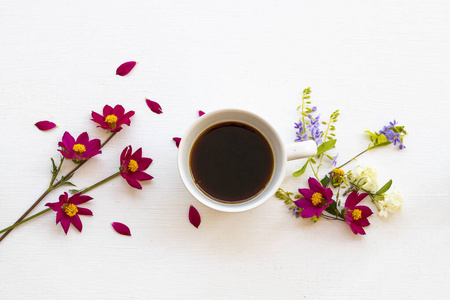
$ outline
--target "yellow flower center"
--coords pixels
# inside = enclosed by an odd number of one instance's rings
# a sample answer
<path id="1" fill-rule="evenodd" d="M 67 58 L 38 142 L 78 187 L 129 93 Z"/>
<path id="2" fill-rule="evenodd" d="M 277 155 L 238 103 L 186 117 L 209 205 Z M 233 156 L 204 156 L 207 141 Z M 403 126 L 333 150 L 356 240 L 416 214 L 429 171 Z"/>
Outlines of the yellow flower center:
<path id="1" fill-rule="evenodd" d="M 66 215 L 70 217 L 72 217 L 76 215 L 78 211 L 78 210 L 75 204 L 69 203 L 70 204 L 65 205 L 65 207 L 63 208 Z"/>
<path id="2" fill-rule="evenodd" d="M 340 176 L 339 177 L 343 176 L 345 172 L 343 170 L 336 168 L 333 170 L 333 174 L 336 176 Z"/>
<path id="3" fill-rule="evenodd" d="M 73 147 L 73 149 L 76 153 L 81 155 L 82 154 L 86 151 L 86 149 L 84 145 L 80 144 L 75 144 Z"/>
<path id="4" fill-rule="evenodd" d="M 135 160 L 131 159 L 128 165 L 128 171 L 129 169 L 132 173 L 133 172 L 137 171 L 138 168 L 138 164 Z"/>
<path id="5" fill-rule="evenodd" d="M 323 195 L 320 193 L 317 192 L 313 194 L 311 198 L 312 204 L 315 206 L 317 206 L 321 204 L 323 200 Z"/>
<path id="6" fill-rule="evenodd" d="M 357 209 L 355 209 L 351 211 L 353 219 L 353 220 L 357 220 L 361 219 L 362 215 L 362 214 L 361 210 Z"/>
<path id="7" fill-rule="evenodd" d="M 116 127 L 116 123 L 118 119 L 117 116 L 113 115 L 109 115 L 105 118 L 105 122 L 109 125 L 110 128 L 114 129 Z"/>

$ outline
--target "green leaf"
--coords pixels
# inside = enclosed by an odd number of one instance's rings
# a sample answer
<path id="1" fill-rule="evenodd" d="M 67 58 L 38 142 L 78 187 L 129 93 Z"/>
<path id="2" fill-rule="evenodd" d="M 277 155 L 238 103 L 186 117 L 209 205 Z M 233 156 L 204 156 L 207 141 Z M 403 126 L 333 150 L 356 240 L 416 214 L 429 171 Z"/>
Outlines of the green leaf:
<path id="1" fill-rule="evenodd" d="M 333 140 L 327 141 L 322 144 L 321 145 L 317 147 L 317 152 L 316 156 L 318 156 L 333 148 L 338 140 L 334 139 Z"/>
<path id="2" fill-rule="evenodd" d="M 72 174 L 66 177 L 64 176 L 63 175 L 57 185 L 57 187 L 59 187 L 63 185 L 67 185 L 76 186 L 76 185 L 68 181 L 72 178 L 72 176 L 75 174 Z"/>
<path id="3" fill-rule="evenodd" d="M 331 178 L 326 175 L 325 176 L 320 182 L 322 186 L 326 188 L 329 184 L 331 180 Z"/>
<path id="4" fill-rule="evenodd" d="M 327 212 L 335 216 L 339 216 L 339 212 L 337 208 L 337 205 L 336 201 L 334 201 L 324 210 Z"/>
<path id="5" fill-rule="evenodd" d="M 308 160 L 301 169 L 293 173 L 293 176 L 298 177 L 302 175 L 306 170 L 308 162 L 310 161 Z"/>
<path id="6" fill-rule="evenodd" d="M 376 135 L 378 134 L 375 134 L 369 131 L 365 131 L 366 134 L 367 132 L 370 136 L 370 140 L 373 142 L 377 141 L 378 136 Z"/>
<path id="7" fill-rule="evenodd" d="M 376 192 L 376 195 L 380 195 L 386 192 L 387 191 L 388 191 L 392 184 L 392 179 L 389 181 L 382 187 Z"/>
<path id="8" fill-rule="evenodd" d="M 380 134 L 377 138 L 377 144 L 382 144 L 388 142 L 387 138 L 384 134 Z"/>

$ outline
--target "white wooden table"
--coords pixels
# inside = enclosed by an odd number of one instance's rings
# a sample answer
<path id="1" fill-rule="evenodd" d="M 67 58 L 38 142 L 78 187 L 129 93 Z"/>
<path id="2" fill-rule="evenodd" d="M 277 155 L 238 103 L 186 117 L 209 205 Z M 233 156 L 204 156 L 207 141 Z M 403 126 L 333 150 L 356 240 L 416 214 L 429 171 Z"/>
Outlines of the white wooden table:
<path id="1" fill-rule="evenodd" d="M 449 121 L 450 29 L 448 1 L 83 1 L 20 1 L 4 0 L 0 2 L 0 185 L 0 228 L 8 227 L 46 189 L 50 176 L 50 157 L 58 159 L 57 144 L 65 130 L 76 136 L 86 130 L 92 137 L 104 139 L 107 135 L 90 120 L 91 110 L 100 112 L 105 104 L 121 104 L 128 110 L 136 111 L 131 127 L 126 127 L 104 148 L 103 154 L 89 161 L 73 178 L 78 187 L 86 187 L 117 171 L 121 150 L 126 146 L 143 147 L 144 155 L 155 159 L 148 171 L 155 178 L 139 191 L 131 188 L 120 177 L 88 193 L 95 199 L 86 205 L 95 215 L 82 218 L 84 228 L 81 234 L 72 226 L 66 236 L 51 212 L 17 228 L 0 245 L 0 299 L 443 299 L 448 298 L 450 277 Z M 337 126 L 339 159 L 343 162 L 367 147 L 364 130 L 376 130 L 394 118 L 407 127 L 406 150 L 389 148 L 372 151 L 351 164 L 368 163 L 376 165 L 382 183 L 392 178 L 405 197 L 403 211 L 385 220 L 373 215 L 366 236 L 354 236 L 346 224 L 323 220 L 317 223 L 292 217 L 283 203 L 274 197 L 257 209 L 232 215 L 211 210 L 194 200 L 183 186 L 177 172 L 177 150 L 171 137 L 182 136 L 187 126 L 197 118 L 197 110 L 211 111 L 229 106 L 253 111 L 271 122 L 286 142 L 293 142 L 301 91 L 310 85 L 313 100 L 324 118 L 337 108 L 342 112 Z M 302 166 L 302 161 L 290 162 L 283 188 L 292 191 L 305 186 L 309 173 L 297 179 L 289 175 Z M 115 76 L 117 66 L 128 60 L 140 61 L 136 68 L 126 77 Z M 197 207 L 203 220 L 198 230 L 189 223 L 187 213 L 191 204 Z M 111 229 L 110 222 L 120 221 L 131 227 L 132 237 L 120 236 Z M 35 121 L 51 120 L 60 126 L 46 133 L 35 129 Z M 157 116 L 145 104 L 146 97 L 161 103 L 164 113 Z M 46 202 L 55 202 L 62 189 L 52 192 L 35 211 L 43 208 Z M 70 170 L 72 162 L 66 162 L 62 171 Z"/>

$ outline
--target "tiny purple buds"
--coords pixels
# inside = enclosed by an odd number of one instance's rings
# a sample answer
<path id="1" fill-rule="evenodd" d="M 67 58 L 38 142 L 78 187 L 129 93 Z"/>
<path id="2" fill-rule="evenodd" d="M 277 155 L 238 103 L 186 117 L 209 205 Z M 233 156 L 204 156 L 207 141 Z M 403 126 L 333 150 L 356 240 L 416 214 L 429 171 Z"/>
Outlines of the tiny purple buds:
<path id="1" fill-rule="evenodd" d="M 114 222 L 110 224 L 112 225 L 112 226 L 115 231 L 120 234 L 123 235 L 131 236 L 131 233 L 129 228 L 125 224 L 117 222 Z"/>
<path id="2" fill-rule="evenodd" d="M 157 114 L 161 114 L 162 113 L 162 109 L 160 105 L 156 102 L 146 98 L 146 102 L 148 106 L 153 112 Z"/>
<path id="3" fill-rule="evenodd" d="M 181 141 L 181 138 L 177 137 L 174 137 L 173 139 L 175 142 L 176 143 L 176 147 L 178 148 Z"/>
<path id="4" fill-rule="evenodd" d="M 206 113 L 201 110 L 199 110 L 198 113 L 199 117 L 203 116 L 203 115 Z"/>
<path id="5" fill-rule="evenodd" d="M 35 125 L 39 130 L 46 131 L 52 129 L 56 127 L 56 124 L 52 122 L 48 121 L 39 121 L 41 122 L 37 122 Z"/>
<path id="6" fill-rule="evenodd" d="M 189 220 L 191 224 L 197 228 L 198 228 L 201 222 L 201 218 L 199 213 L 195 207 L 191 205 L 189 211 Z"/>
<path id="7" fill-rule="evenodd" d="M 130 61 L 122 64 L 118 67 L 116 71 L 116 75 L 123 76 L 127 75 L 135 66 L 138 63 L 135 61 Z"/>

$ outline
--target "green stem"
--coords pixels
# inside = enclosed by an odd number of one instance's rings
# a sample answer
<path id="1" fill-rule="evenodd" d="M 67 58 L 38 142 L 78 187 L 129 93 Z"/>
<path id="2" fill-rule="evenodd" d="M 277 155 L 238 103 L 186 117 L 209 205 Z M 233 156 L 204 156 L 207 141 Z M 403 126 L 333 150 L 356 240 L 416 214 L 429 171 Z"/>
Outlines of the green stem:
<path id="1" fill-rule="evenodd" d="M 15 225 L 23 220 L 47 195 L 49 193 L 54 189 L 58 188 L 58 182 L 56 182 L 47 189 L 30 207 L 26 212 L 21 215 L 14 224 Z M 86 163 L 89 159 L 86 159 L 79 164 L 63 177 L 67 177 L 66 178 L 76 172 L 80 167 Z M 118 132 L 114 132 L 101 144 L 100 149 L 104 147 L 117 133 Z M 14 227 L 12 227 L 12 228 L 6 231 L 0 238 L 0 242 L 11 232 Z M 58 173 L 62 164 L 62 162 L 58 169 Z M 52 184 L 54 181 L 54 179 L 52 179 Z"/>
<path id="2" fill-rule="evenodd" d="M 83 194 L 97 187 L 118 176 L 119 174 L 120 176 L 120 171 L 104 179 L 89 187 L 82 190 L 81 193 Z"/>
<path id="3" fill-rule="evenodd" d="M 4 232 L 12 229 L 30 220 L 51 210 L 51 208 L 49 208 L 42 210 L 42 211 L 31 216 L 19 222 L 17 222 L 14 224 L 0 231 L 0 234 Z"/>
<path id="4" fill-rule="evenodd" d="M 342 166 L 337 167 L 337 169 L 340 169 L 352 161 L 366 152 L 373 149 L 374 148 L 369 148 L 361 152 L 348 161 L 341 165 Z M 331 172 L 333 171 L 329 172 L 329 174 L 333 173 Z"/>
<path id="5" fill-rule="evenodd" d="M 308 159 L 308 161 L 314 174 L 314 175 L 319 182 L 320 182 L 320 179 L 319 179 L 317 174 L 315 170 L 314 169 L 314 168 L 310 159 Z"/>
<path id="6" fill-rule="evenodd" d="M 328 133 L 330 126 L 332 122 L 332 119 L 333 113 L 330 117 L 327 127 L 326 131 L 325 132 L 323 142 L 326 142 L 327 141 Z M 323 159 L 324 153 L 322 153 L 320 157 L 320 160 L 317 168 L 317 172 L 318 172 L 321 165 Z"/>

